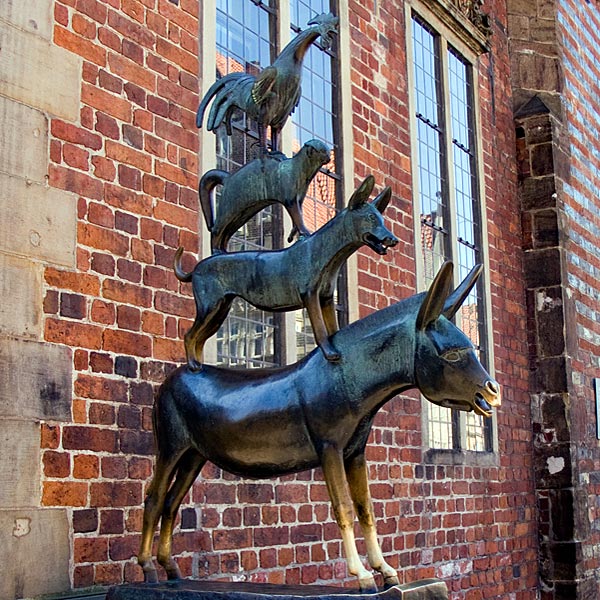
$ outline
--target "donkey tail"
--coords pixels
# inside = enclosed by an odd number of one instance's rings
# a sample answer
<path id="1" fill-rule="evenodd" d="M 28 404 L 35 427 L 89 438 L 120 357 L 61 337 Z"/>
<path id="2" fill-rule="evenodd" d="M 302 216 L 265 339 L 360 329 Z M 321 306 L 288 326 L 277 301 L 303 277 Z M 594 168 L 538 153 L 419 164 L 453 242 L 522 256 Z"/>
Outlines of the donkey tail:
<path id="1" fill-rule="evenodd" d="M 200 180 L 199 185 L 199 197 L 202 210 L 208 230 L 212 232 L 214 225 L 214 217 L 211 200 L 211 191 L 218 185 L 222 185 L 229 176 L 229 173 L 225 171 L 217 169 L 212 169 L 205 173 Z"/>
<path id="2" fill-rule="evenodd" d="M 190 282 L 192 279 L 193 271 L 187 273 L 182 269 L 181 264 L 181 257 L 183 253 L 184 248 L 180 246 L 177 250 L 175 254 L 173 267 L 176 276 L 180 281 L 185 282 Z"/>

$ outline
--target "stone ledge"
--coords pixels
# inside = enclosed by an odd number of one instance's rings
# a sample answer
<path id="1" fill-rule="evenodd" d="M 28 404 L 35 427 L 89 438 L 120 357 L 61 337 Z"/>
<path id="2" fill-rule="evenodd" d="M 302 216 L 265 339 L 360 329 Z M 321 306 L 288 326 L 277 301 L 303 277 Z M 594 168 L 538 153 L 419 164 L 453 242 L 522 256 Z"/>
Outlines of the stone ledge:
<path id="1" fill-rule="evenodd" d="M 375 593 L 362 593 L 357 590 L 328 586 L 283 586 L 267 584 L 214 582 L 189 580 L 180 580 L 154 584 L 132 584 L 110 588 L 105 600 L 310 600 L 443 600 L 447 600 L 448 594 L 446 584 L 436 579 L 428 579 L 392 587 Z"/>

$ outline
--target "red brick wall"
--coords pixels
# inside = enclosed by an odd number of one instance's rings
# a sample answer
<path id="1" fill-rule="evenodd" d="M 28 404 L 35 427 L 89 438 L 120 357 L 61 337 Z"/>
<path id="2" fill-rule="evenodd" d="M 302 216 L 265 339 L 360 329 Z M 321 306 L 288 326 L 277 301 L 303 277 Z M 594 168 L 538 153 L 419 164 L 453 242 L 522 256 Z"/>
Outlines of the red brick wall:
<path id="1" fill-rule="evenodd" d="M 599 32 L 600 28 L 600 7 L 596 1 L 582 4 L 574 1 L 562 0 L 558 5 L 557 24 L 565 77 L 564 94 L 566 119 L 565 126 L 569 145 L 570 165 L 563 175 L 565 182 L 561 193 L 563 227 L 567 234 L 562 237 L 564 246 L 563 263 L 566 282 L 570 291 L 567 297 L 567 354 L 571 373 L 569 388 L 571 398 L 573 483 L 575 490 L 576 517 L 574 539 L 581 543 L 577 577 L 589 581 L 592 595 L 600 590 L 598 579 L 600 564 L 600 449 L 596 433 L 596 413 L 593 379 L 600 377 L 600 285 L 598 275 L 600 271 L 600 254 L 598 242 L 600 231 L 600 159 L 597 142 L 600 129 L 600 114 L 597 101 L 600 70 Z"/>
<path id="2" fill-rule="evenodd" d="M 193 116 L 198 103 L 198 3 L 192 0 L 108 0 L 56 0 L 54 41 L 84 57 L 80 122 L 52 121 L 50 185 L 79 194 L 78 266 L 75 271 L 46 270 L 45 339 L 74 348 L 73 423 L 43 425 L 43 505 L 72 507 L 73 586 L 80 587 L 141 579 L 141 572 L 133 561 L 138 547 L 144 491 L 152 470 L 151 406 L 154 388 L 183 356 L 182 336 L 194 311 L 188 286 L 181 287 L 170 270 L 174 251 L 180 243 L 193 253 L 198 247 L 197 177 L 199 149 Z M 421 403 L 415 394 L 395 399 L 378 415 L 367 452 L 382 548 L 404 581 L 439 575 L 450 585 L 453 600 L 483 598 L 535 599 L 536 573 L 535 522 L 532 482 L 524 302 L 521 286 L 520 224 L 517 202 L 511 99 L 503 1 L 497 0 L 485 7 L 493 16 L 492 54 L 482 58 L 480 70 L 483 142 L 490 242 L 489 250 L 496 377 L 503 387 L 503 407 L 498 414 L 499 455 L 491 467 L 462 461 L 455 465 L 425 464 L 422 443 Z M 347 581 L 339 537 L 319 470 L 273 481 L 242 482 L 207 465 L 184 508 L 174 545 L 184 575 L 237 578 L 245 574 L 253 581 L 303 583 Z M 373 172 L 378 186 L 391 185 L 394 197 L 386 215 L 401 243 L 385 258 L 359 253 L 359 297 L 361 317 L 415 291 L 404 7 L 379 2 L 377 12 L 369 3 L 350 1 L 352 108 L 356 181 Z"/>

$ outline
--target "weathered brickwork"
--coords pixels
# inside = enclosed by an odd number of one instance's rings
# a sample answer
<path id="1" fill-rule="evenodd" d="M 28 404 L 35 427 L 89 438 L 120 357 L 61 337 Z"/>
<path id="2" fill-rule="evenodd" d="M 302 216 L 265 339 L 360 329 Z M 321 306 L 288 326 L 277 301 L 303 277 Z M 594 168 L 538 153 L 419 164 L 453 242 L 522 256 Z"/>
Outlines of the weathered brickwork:
<path id="1" fill-rule="evenodd" d="M 592 378 L 600 377 L 600 322 L 597 318 L 599 293 L 600 253 L 598 243 L 600 228 L 600 150 L 592 140 L 597 140 L 600 129 L 600 113 L 597 106 L 598 82 L 600 75 L 600 56 L 597 51 L 599 38 L 600 8 L 595 1 L 584 4 L 562 0 L 558 4 L 557 22 L 562 49 L 565 81 L 564 100 L 566 109 L 570 159 L 568 178 L 563 190 L 565 271 L 569 288 L 570 311 L 567 332 L 567 345 L 571 359 L 569 384 L 573 415 L 572 423 L 574 476 L 576 516 L 574 523 L 574 535 L 579 545 L 581 559 L 577 566 L 577 576 L 581 583 L 580 598 L 591 598 L 600 592 L 600 449 L 596 434 L 595 401 Z"/>
<path id="2" fill-rule="evenodd" d="M 558 81 L 550 68 L 532 85 L 523 72 L 513 69 L 517 113 L 518 161 L 520 174 L 528 307 L 536 474 L 539 520 L 541 594 L 544 600 L 595 598 L 599 594 L 598 459 L 593 379 L 598 376 L 599 361 L 597 305 L 598 297 L 598 209 L 599 155 L 596 140 L 600 120 L 595 101 L 599 68 L 597 48 L 600 13 L 596 2 L 561 1 L 526 7 L 524 3 L 510 2 L 509 33 L 517 51 L 512 54 L 513 61 L 523 66 L 523 49 L 539 43 L 561 74 Z"/>
<path id="3" fill-rule="evenodd" d="M 33 122 L 45 142 L 35 147 L 37 162 L 31 168 L 22 154 L 0 172 L 18 179 L 19 189 L 33 189 L 33 228 L 20 215 L 0 236 L 3 265 L 18 264 L 35 247 L 37 254 L 17 271 L 29 273 L 30 285 L 18 289 L 24 324 L 1 312 L 1 334 L 18 339 L 5 362 L 20 369 L 32 359 L 29 344 L 50 345 L 58 367 L 51 387 L 37 372 L 26 389 L 46 402 L 28 401 L 18 419 L 28 418 L 17 460 L 35 465 L 36 481 L 19 491 L 19 503 L 33 504 L 68 542 L 64 555 L 51 559 L 61 568 L 51 589 L 20 587 L 19 564 L 6 595 L 38 594 L 142 579 L 134 558 L 138 548 L 144 493 L 152 472 L 151 409 L 155 388 L 183 357 L 182 337 L 195 310 L 188 286 L 179 284 L 170 269 L 176 247 L 183 244 L 189 256 L 198 252 L 199 216 L 196 191 L 199 153 L 215 150 L 200 147 L 193 117 L 199 101 L 198 63 L 202 2 L 187 0 L 35 0 L 30 7 L 52 5 L 48 24 L 33 34 L 23 14 L 11 15 L 21 36 L 35 36 L 50 49 L 47 60 L 63 57 L 70 102 L 59 103 L 62 94 L 31 90 L 4 114 Z M 535 599 L 538 573 L 536 518 L 523 268 L 506 1 L 485 1 L 492 25 L 491 51 L 479 60 L 480 127 L 482 135 L 495 374 L 503 389 L 503 406 L 497 415 L 498 452 L 483 457 L 425 452 L 421 400 L 415 393 L 394 399 L 377 417 L 367 452 L 380 537 L 387 560 L 399 570 L 402 582 L 436 575 L 448 582 L 452 600 L 487 598 Z M 348 583 L 339 536 L 320 471 L 269 481 L 243 482 L 207 464 L 184 504 L 174 538 L 174 550 L 183 575 L 280 583 Z M 358 255 L 358 296 L 360 317 L 414 292 L 416 286 L 405 11 L 404 2 L 349 2 L 353 147 L 356 181 L 373 172 L 378 186 L 391 185 L 394 196 L 385 218 L 401 242 L 384 258 L 365 252 Z M 540 248 L 554 247 L 554 208 L 546 205 L 536 212 L 534 226 Z M 595 336 L 590 305 L 580 298 L 582 324 Z M 540 148 L 533 168 L 546 172 L 549 154 Z M 5 143 L 19 149 L 17 132 Z M 18 508 L 7 491 L 6 508 Z M 9 404 L 3 389 L 2 416 Z M 54 82 L 46 72 L 44 90 Z M 19 113 L 22 103 L 35 112 Z M 20 558 L 33 547 L 22 546 Z"/>

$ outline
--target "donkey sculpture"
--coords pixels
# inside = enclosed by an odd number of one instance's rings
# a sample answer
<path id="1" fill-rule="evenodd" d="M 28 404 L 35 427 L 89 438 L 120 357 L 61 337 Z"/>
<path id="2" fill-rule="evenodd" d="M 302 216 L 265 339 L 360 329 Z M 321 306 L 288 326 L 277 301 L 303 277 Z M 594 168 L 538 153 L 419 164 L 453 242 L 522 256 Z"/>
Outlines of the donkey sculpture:
<path id="1" fill-rule="evenodd" d="M 493 407 L 500 404 L 499 387 L 480 364 L 469 339 L 450 321 L 470 292 L 482 268 L 476 267 L 452 294 L 452 263 L 444 264 L 428 292 L 413 296 L 345 327 L 333 336 L 343 358 L 333 364 L 317 349 L 296 364 L 277 369 L 239 371 L 207 366 L 198 374 L 183 366 L 174 371 L 159 391 L 152 414 L 158 452 L 154 478 L 147 493 L 139 558 L 147 582 L 158 581 L 151 554 L 154 531 L 162 515 L 157 558 L 171 580 L 181 576 L 171 553 L 173 525 L 180 504 L 207 460 L 229 472 L 251 478 L 271 477 L 321 467 L 341 534 L 350 573 L 357 576 L 362 592 L 376 591 L 373 575 L 362 565 L 356 548 L 353 530 L 353 502 L 364 535 L 370 567 L 382 573 L 386 585 L 398 584 L 397 572 L 385 562 L 378 542 L 368 486 L 365 447 L 377 411 L 396 394 L 415 386 L 430 402 L 490 417 Z"/>
<path id="2" fill-rule="evenodd" d="M 175 259 L 175 275 L 182 281 L 192 281 L 197 317 L 185 338 L 185 345 L 189 368 L 196 370 L 202 369 L 199 360 L 206 340 L 218 330 L 226 316 L 235 297 L 240 297 L 260 309 L 279 312 L 306 308 L 317 343 L 328 360 L 339 360 L 340 354 L 328 338 L 338 330 L 333 299 L 335 286 L 340 268 L 348 257 L 365 244 L 380 255 L 386 254 L 387 248 L 396 245 L 398 240 L 384 225 L 382 214 L 390 201 L 391 191 L 387 186 L 371 203 L 367 202 L 374 185 L 374 177 L 368 176 L 350 198 L 348 206 L 313 234 L 298 241 L 290 247 L 275 251 L 252 251 L 217 254 L 200 261 L 191 273 L 182 272 L 179 262 L 183 249 L 179 247 Z"/>

